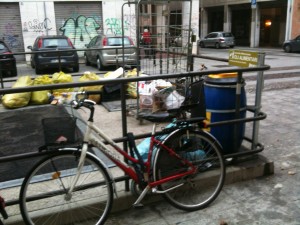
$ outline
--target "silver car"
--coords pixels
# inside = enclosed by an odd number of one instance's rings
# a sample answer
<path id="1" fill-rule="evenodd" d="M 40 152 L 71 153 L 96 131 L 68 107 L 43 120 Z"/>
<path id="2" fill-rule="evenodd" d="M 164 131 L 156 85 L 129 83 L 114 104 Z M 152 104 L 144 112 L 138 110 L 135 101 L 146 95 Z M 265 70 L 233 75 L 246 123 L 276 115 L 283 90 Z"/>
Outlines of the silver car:
<path id="1" fill-rule="evenodd" d="M 127 36 L 118 36 L 96 35 L 90 42 L 86 47 L 86 51 L 84 52 L 85 64 L 88 65 L 92 64 L 96 65 L 99 70 L 102 70 L 104 67 L 117 65 L 122 66 L 124 61 L 125 65 L 133 65 L 133 66 L 137 64 L 137 58 L 136 49 L 134 44 L 131 38 Z M 124 41 L 124 50 L 123 48 L 123 40 Z M 123 55 L 123 50 L 125 51 Z"/>
<path id="2" fill-rule="evenodd" d="M 233 48 L 235 45 L 235 39 L 231 32 L 213 32 L 211 33 L 209 33 L 205 38 L 200 40 L 199 44 L 201 48 L 208 47 L 213 47 L 218 48 L 225 47 L 229 47 Z"/>

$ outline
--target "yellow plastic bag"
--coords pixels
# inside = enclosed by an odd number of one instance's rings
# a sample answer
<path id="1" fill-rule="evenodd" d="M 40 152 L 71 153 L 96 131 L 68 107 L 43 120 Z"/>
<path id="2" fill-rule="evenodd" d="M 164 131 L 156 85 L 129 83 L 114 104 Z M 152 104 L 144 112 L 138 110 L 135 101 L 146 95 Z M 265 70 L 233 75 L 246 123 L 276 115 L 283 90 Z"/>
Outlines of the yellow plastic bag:
<path id="1" fill-rule="evenodd" d="M 9 94 L 5 94 L 2 99 L 2 104 L 7 108 L 18 108 L 22 107 L 27 106 L 30 100 L 31 96 L 31 92 L 24 92 L 22 93 L 17 93 Z M 25 87 L 30 86 L 32 85 L 32 81 L 30 76 L 29 75 L 27 76 L 23 76 L 19 77 L 15 84 L 11 87 L 15 88 L 20 87 Z"/>
<path id="2" fill-rule="evenodd" d="M 32 92 L 30 103 L 33 104 L 45 104 L 49 103 L 50 90 L 43 90 L 41 91 L 36 91 Z M 35 78 L 33 82 L 33 85 L 43 85 L 52 84 L 53 82 L 51 78 L 47 75 L 43 75 Z"/>
<path id="3" fill-rule="evenodd" d="M 65 74 L 65 73 L 61 71 L 61 72 L 54 73 L 52 77 L 52 80 L 54 84 L 65 83 L 69 83 L 73 82 L 73 79 L 71 75 L 69 74 Z M 61 95 L 61 93 L 73 92 L 73 88 L 65 88 L 63 89 L 57 89 L 53 90 L 53 94 L 56 96 L 57 95 Z"/>
<path id="4" fill-rule="evenodd" d="M 91 81 L 95 81 L 100 80 L 100 77 L 94 73 L 89 72 L 85 72 L 79 79 L 80 82 Z M 102 91 L 103 87 L 103 85 L 95 85 L 97 86 L 93 86 L 81 87 L 79 91 Z M 95 101 L 96 103 L 100 103 L 101 97 L 100 93 L 98 96 L 98 94 L 96 95 L 91 95 L 90 94 L 89 99 Z"/>
<path id="5" fill-rule="evenodd" d="M 137 82 L 128 82 L 127 87 L 127 91 L 128 95 L 132 98 L 137 98 Z M 126 73 L 126 77 L 128 78 L 132 77 L 136 77 L 137 76 L 137 72 L 136 68 L 132 70 L 131 70 Z"/>

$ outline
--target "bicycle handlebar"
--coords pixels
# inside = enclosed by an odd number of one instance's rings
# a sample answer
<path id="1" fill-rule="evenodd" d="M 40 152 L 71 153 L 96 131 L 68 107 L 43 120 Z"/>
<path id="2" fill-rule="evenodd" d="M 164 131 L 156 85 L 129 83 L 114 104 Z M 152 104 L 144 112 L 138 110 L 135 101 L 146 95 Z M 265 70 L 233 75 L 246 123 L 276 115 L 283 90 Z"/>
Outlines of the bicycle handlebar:
<path id="1" fill-rule="evenodd" d="M 84 107 L 90 110 L 90 115 L 88 121 L 93 121 L 94 113 L 94 106 L 97 103 L 89 99 L 88 98 L 89 95 L 101 94 L 103 92 L 97 91 L 85 91 L 83 92 L 77 92 L 75 95 L 75 99 L 70 102 L 70 104 L 74 109 L 78 109 L 82 107 Z M 79 98 L 79 96 L 84 96 L 81 98 Z"/>

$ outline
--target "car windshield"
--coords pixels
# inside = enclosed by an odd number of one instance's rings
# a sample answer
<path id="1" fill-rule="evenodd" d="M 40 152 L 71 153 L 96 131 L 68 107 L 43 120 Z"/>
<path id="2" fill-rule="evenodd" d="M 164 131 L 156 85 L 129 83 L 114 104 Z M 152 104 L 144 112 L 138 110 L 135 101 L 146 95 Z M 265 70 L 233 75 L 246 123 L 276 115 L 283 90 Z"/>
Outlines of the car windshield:
<path id="1" fill-rule="evenodd" d="M 230 33 L 223 33 L 223 37 L 231 37 L 234 36 Z"/>
<path id="2" fill-rule="evenodd" d="M 1 42 L 0 44 L 0 49 L 1 51 L 6 50 L 6 48 Z"/>
<path id="3" fill-rule="evenodd" d="M 112 37 L 108 38 L 108 46 L 121 46 L 122 44 L 122 37 Z M 130 45 L 130 41 L 128 37 L 124 37 L 123 39 L 124 41 L 124 45 Z"/>
<path id="4" fill-rule="evenodd" d="M 68 39 L 44 39 L 43 45 L 45 48 L 49 47 L 47 48 L 52 47 L 68 47 L 69 45 L 68 41 L 66 40 Z"/>

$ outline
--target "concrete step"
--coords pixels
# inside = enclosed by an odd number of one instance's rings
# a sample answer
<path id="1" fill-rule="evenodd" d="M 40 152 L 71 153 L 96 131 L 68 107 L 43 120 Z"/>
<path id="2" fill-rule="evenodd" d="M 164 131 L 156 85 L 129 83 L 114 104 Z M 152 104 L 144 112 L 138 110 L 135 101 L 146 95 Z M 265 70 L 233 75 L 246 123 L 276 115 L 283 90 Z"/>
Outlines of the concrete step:
<path id="1" fill-rule="evenodd" d="M 253 179 L 274 174 L 274 163 L 261 155 L 255 155 L 244 159 L 231 165 L 227 166 L 226 172 L 226 176 L 225 185 L 233 184 L 234 183 Z M 133 195 L 130 191 L 125 191 L 125 182 L 118 182 L 116 186 L 117 188 L 117 196 L 119 197 L 114 196 L 114 201 L 113 206 L 112 213 L 116 213 L 122 211 L 132 208 L 133 203 L 136 201 L 137 197 Z M 16 206 L 8 207 L 7 206 L 7 210 L 10 216 L 5 222 L 6 225 L 22 225 L 23 223 L 21 216 L 17 211 Z M 160 195 L 150 194 L 146 196 L 142 203 L 146 208 L 148 204 L 161 201 L 165 201 Z M 117 176 L 121 174 L 119 170 L 113 169 L 113 174 Z M 14 215 L 9 213 L 14 211 Z"/>

